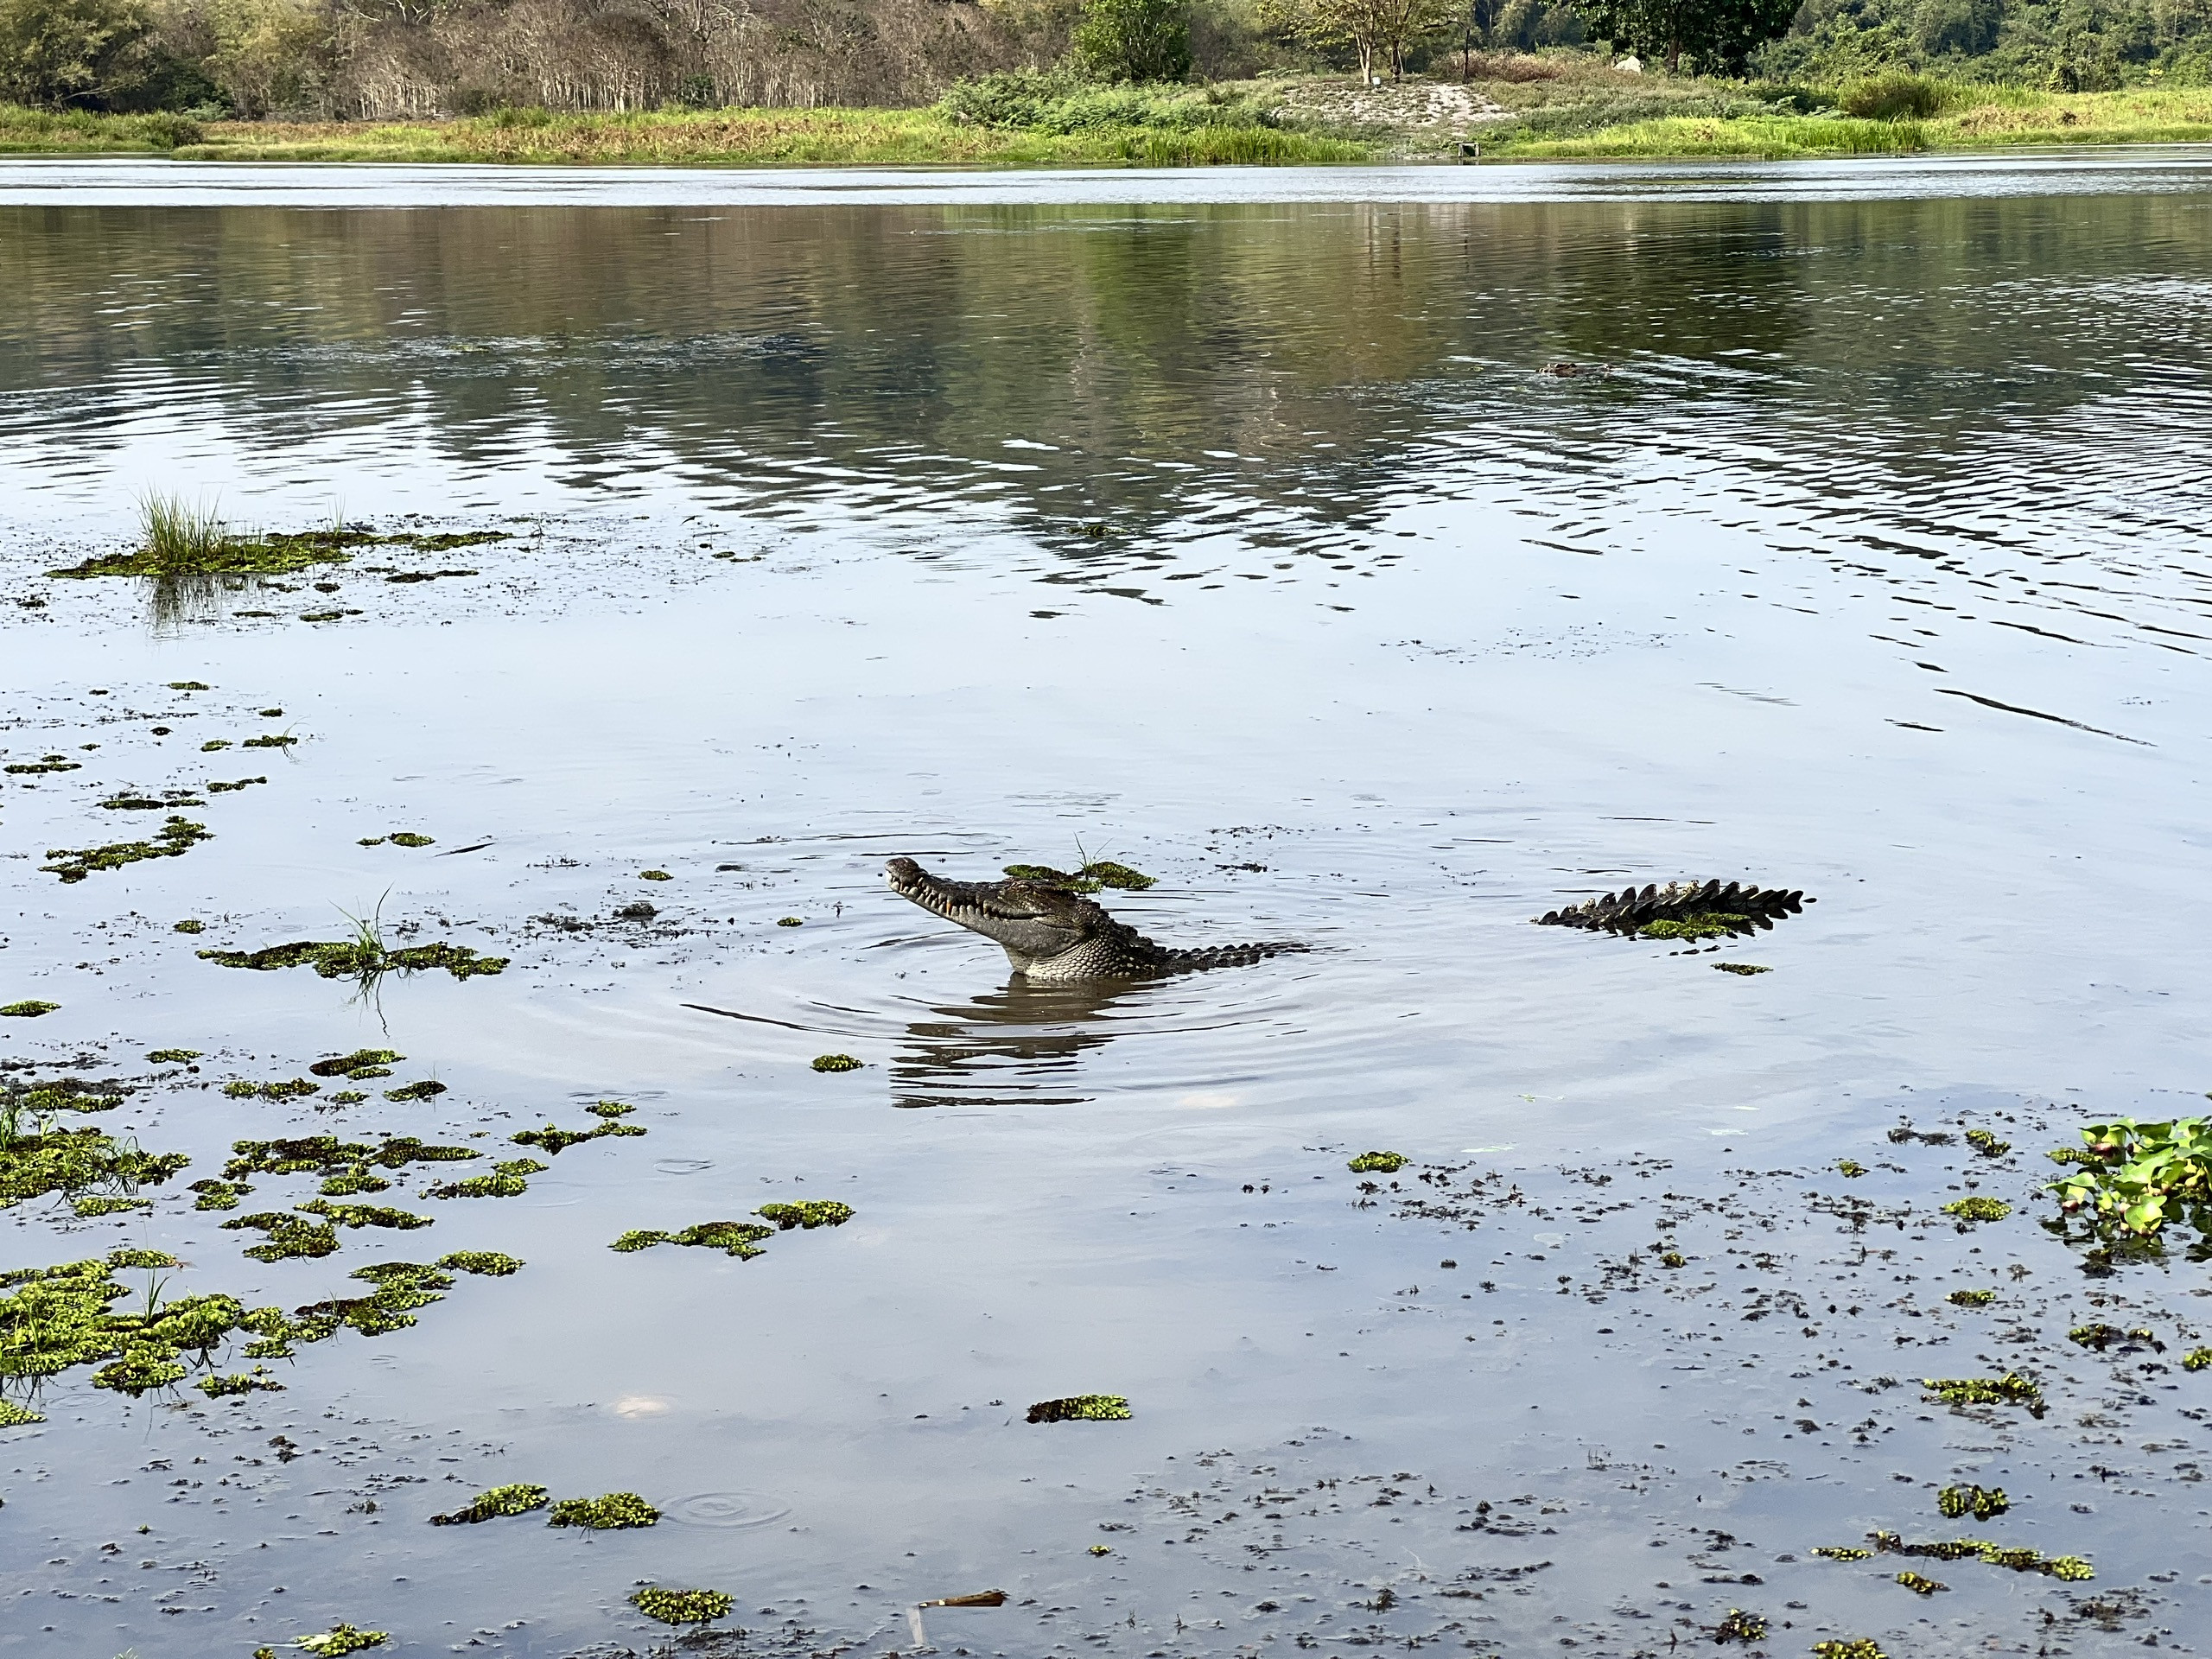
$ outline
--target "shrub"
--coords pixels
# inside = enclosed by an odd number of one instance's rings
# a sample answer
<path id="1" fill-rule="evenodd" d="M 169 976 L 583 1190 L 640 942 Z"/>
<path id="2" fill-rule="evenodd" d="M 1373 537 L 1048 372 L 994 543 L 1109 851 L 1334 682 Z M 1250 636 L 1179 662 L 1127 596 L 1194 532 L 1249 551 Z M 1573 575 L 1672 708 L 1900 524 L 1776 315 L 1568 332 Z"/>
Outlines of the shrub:
<path id="1" fill-rule="evenodd" d="M 1071 45 L 1073 60 L 1090 79 L 1108 82 L 1180 81 L 1188 75 L 1192 64 L 1190 33 L 1184 7 L 1175 0 L 1086 0 Z"/>
<path id="2" fill-rule="evenodd" d="M 1946 101 L 1944 86 L 1923 76 L 1898 72 L 1872 76 L 1846 86 L 1838 103 L 1846 114 L 1864 118 L 1893 121 L 1907 118 L 1926 118 L 1937 113 Z"/>

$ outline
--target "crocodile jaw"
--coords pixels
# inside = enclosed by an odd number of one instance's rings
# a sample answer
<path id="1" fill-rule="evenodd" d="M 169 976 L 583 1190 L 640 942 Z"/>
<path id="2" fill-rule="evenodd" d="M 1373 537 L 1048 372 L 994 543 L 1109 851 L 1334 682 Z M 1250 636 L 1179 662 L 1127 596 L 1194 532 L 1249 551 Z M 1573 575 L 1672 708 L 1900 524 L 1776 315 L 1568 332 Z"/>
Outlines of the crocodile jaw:
<path id="1" fill-rule="evenodd" d="M 936 915 L 988 938 L 1002 947 L 1014 970 L 1043 980 L 1088 978 L 1081 949 L 1096 931 L 1085 912 L 1097 912 L 1097 906 L 1060 890 L 1021 881 L 970 883 L 951 881 L 931 874 L 909 858 L 891 860 L 885 871 L 893 892 Z"/>

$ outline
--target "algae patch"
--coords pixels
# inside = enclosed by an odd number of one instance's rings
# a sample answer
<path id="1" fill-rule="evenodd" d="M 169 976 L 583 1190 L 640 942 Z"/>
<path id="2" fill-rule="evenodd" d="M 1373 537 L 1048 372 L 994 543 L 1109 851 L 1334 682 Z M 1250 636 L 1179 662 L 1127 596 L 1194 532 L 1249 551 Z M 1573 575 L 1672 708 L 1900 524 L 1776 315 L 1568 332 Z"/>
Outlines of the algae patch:
<path id="1" fill-rule="evenodd" d="M 498 1162 L 490 1174 L 468 1178 L 426 1189 L 426 1196 L 438 1199 L 461 1198 L 499 1198 L 520 1196 L 527 1191 L 527 1178 L 550 1167 L 531 1158 Z"/>
<path id="2" fill-rule="evenodd" d="M 62 1006 L 56 1002 L 31 999 L 0 1006 L 0 1018 L 37 1018 L 58 1010 Z"/>
<path id="3" fill-rule="evenodd" d="M 830 1053 L 816 1057 L 811 1062 L 811 1069 L 819 1073 L 839 1073 L 861 1069 L 864 1063 L 855 1057 L 842 1053 Z"/>
<path id="4" fill-rule="evenodd" d="M 351 977 L 368 980 L 390 972 L 410 974 L 442 969 L 458 980 L 499 974 L 510 965 L 511 958 L 482 957 L 471 949 L 443 943 L 390 950 L 369 940 L 298 941 L 251 950 L 200 950 L 198 957 L 222 966 L 267 972 L 308 964 L 323 978 Z"/>
<path id="5" fill-rule="evenodd" d="M 763 1253 L 758 1243 L 774 1236 L 775 1228 L 732 1221 L 702 1223 L 673 1232 L 635 1229 L 623 1234 L 608 1247 L 620 1253 L 632 1253 L 664 1243 L 691 1247 L 720 1249 L 733 1257 L 748 1260 Z"/>
<path id="6" fill-rule="evenodd" d="M 432 1525 L 478 1524 L 493 1519 L 521 1515 L 546 1506 L 550 1500 L 549 1490 L 545 1486 L 518 1483 L 494 1487 L 482 1493 L 467 1504 L 454 1512 L 433 1515 L 429 1519 Z"/>
<path id="7" fill-rule="evenodd" d="M 45 856 L 56 861 L 40 867 L 43 872 L 56 874 L 65 885 L 82 881 L 94 870 L 111 870 L 148 860 L 181 856 L 194 845 L 213 837 L 203 825 L 172 813 L 152 840 L 119 842 L 81 849 L 48 849 Z"/>
<path id="8" fill-rule="evenodd" d="M 732 1606 L 732 1598 L 725 1592 L 702 1589 L 678 1590 L 649 1585 L 634 1592 L 628 1600 L 648 1618 L 672 1625 L 709 1623 L 727 1616 Z"/>
<path id="9" fill-rule="evenodd" d="M 548 1524 L 556 1527 L 576 1526 L 594 1529 L 613 1529 L 653 1526 L 660 1517 L 660 1512 L 635 1492 L 613 1492 L 592 1499 L 565 1499 L 554 1503 Z"/>
<path id="10" fill-rule="evenodd" d="M 1087 1395 L 1052 1399 L 1032 1404 L 1025 1420 L 1032 1424 L 1071 1421 L 1102 1421 L 1129 1420 L 1133 1415 L 1127 1397 L 1106 1395 Z"/>
<path id="11" fill-rule="evenodd" d="M 1410 1160 L 1403 1154 L 1388 1150 L 1371 1150 L 1350 1160 L 1346 1167 L 1354 1173 L 1396 1173 Z"/>

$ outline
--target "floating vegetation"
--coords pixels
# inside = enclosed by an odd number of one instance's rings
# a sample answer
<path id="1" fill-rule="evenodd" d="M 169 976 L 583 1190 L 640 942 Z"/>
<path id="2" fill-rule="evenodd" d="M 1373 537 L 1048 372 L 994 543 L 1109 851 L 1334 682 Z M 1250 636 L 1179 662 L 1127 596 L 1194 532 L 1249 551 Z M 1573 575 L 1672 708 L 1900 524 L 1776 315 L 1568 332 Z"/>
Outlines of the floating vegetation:
<path id="1" fill-rule="evenodd" d="M 1869 1535 L 1877 1551 L 1947 1560 L 1976 1560 L 2017 1572 L 2038 1573 L 2068 1581 L 2086 1581 L 2095 1577 L 2089 1562 L 2075 1556 L 2046 1557 L 2031 1548 L 2008 1548 L 1991 1541 L 1968 1539 L 1908 1543 L 1894 1532 L 1878 1531 Z"/>
<path id="2" fill-rule="evenodd" d="M 149 1063 L 157 1065 L 188 1064 L 201 1058 L 201 1052 L 181 1048 L 166 1048 L 149 1051 L 145 1057 Z"/>
<path id="3" fill-rule="evenodd" d="M 327 1058 L 308 1066 L 311 1075 L 321 1077 L 346 1077 L 351 1078 L 390 1075 L 388 1071 L 381 1070 L 407 1058 L 395 1050 L 363 1048 L 348 1054 Z"/>
<path id="4" fill-rule="evenodd" d="M 1986 1307 L 1993 1301 L 1995 1292 L 1989 1289 L 1964 1289 L 1948 1293 L 1944 1300 L 1950 1305 L 1965 1307 Z"/>
<path id="5" fill-rule="evenodd" d="M 388 836 L 389 843 L 399 847 L 411 849 L 429 846 L 434 844 L 434 838 L 412 832 L 395 832 Z"/>
<path id="6" fill-rule="evenodd" d="M 47 1421 L 43 1415 L 9 1401 L 0 1400 L 0 1429 L 22 1427 Z"/>
<path id="7" fill-rule="evenodd" d="M 357 1090 L 343 1090 L 333 1094 L 329 1098 L 331 1103 L 340 1105 L 357 1104 L 369 1098 L 365 1093 Z"/>
<path id="8" fill-rule="evenodd" d="M 585 1108 L 588 1112 L 606 1119 L 615 1119 L 633 1113 L 636 1109 L 634 1105 L 613 1100 L 601 1099 Z"/>
<path id="9" fill-rule="evenodd" d="M 263 1367 L 257 1366 L 252 1372 L 226 1375 L 212 1375 L 197 1380 L 194 1386 L 212 1399 L 246 1395 L 257 1391 L 283 1391 L 286 1385 L 269 1375 Z"/>
<path id="10" fill-rule="evenodd" d="M 1712 1638 L 1717 1644 L 1733 1641 L 1751 1644 L 1767 1639 L 1770 1630 L 1769 1621 L 1762 1615 L 1732 1608 L 1721 1619 L 1712 1632 Z"/>
<path id="11" fill-rule="evenodd" d="M 2010 1509 L 2009 1498 L 2002 1489 L 1989 1489 L 1974 1484 L 1945 1486 L 1938 1494 L 1938 1510 L 1948 1518 L 1959 1518 L 1970 1514 L 1978 1520 L 1987 1520 L 2004 1514 Z"/>
<path id="12" fill-rule="evenodd" d="M 1994 1159 L 2002 1157 L 2012 1150 L 2011 1143 L 2001 1140 L 1990 1131 L 1980 1128 L 1971 1128 L 1965 1131 L 1962 1137 L 1968 1146 L 1982 1155 Z"/>
<path id="13" fill-rule="evenodd" d="M 2136 1327 L 2125 1330 L 2109 1324 L 2094 1323 L 2072 1328 L 2069 1333 L 2069 1340 L 2100 1353 L 2116 1342 L 2130 1347 L 2141 1343 L 2163 1351 L 2164 1344 L 2158 1341 L 2153 1331 L 2147 1327 Z"/>
<path id="14" fill-rule="evenodd" d="M 381 1645 L 389 1640 L 389 1632 L 378 1630 L 364 1630 L 342 1622 L 327 1632 L 301 1637 L 296 1644 L 318 1659 L 334 1659 Z"/>
<path id="15" fill-rule="evenodd" d="M 1888 1656 L 1871 1638 L 1823 1639 L 1812 1644 L 1812 1650 L 1818 1659 L 1888 1659 Z"/>
<path id="16" fill-rule="evenodd" d="M 288 734 L 268 734 L 245 740 L 242 747 L 248 748 L 284 748 L 296 745 L 300 741 L 296 736 Z"/>
<path id="17" fill-rule="evenodd" d="M 200 746 L 200 753 L 213 753 L 229 749 L 234 745 L 228 740 L 208 740 Z"/>
<path id="18" fill-rule="evenodd" d="M 206 925 L 204 922 L 196 918 L 186 918 L 173 924 L 172 931 L 195 936 L 205 931 Z"/>
<path id="19" fill-rule="evenodd" d="M 1907 1570 L 1895 1574 L 1895 1581 L 1923 1597 L 1930 1597 L 1940 1592 L 1948 1592 L 1948 1586 L 1910 1570 Z"/>
<path id="20" fill-rule="evenodd" d="M 1845 1561 L 1859 1561 L 1871 1559 L 1873 1552 L 1867 1548 L 1848 1546 L 1823 1546 L 1815 1548 L 1808 1553 L 1817 1557 Z"/>
<path id="21" fill-rule="evenodd" d="M 1720 963 L 1710 964 L 1718 970 L 1735 975 L 1747 976 L 1772 972 L 1772 969 L 1767 965 L 1740 963 Z"/>
<path id="22" fill-rule="evenodd" d="M 464 1272 L 480 1276 L 510 1276 L 527 1264 L 523 1260 L 501 1252 L 465 1250 L 449 1253 L 440 1258 L 435 1265 L 442 1269 Z"/>
<path id="23" fill-rule="evenodd" d="M 811 1063 L 811 1069 L 820 1073 L 841 1073 L 861 1069 L 864 1063 L 856 1058 L 845 1053 L 830 1053 L 816 1057 Z"/>
<path id="24" fill-rule="evenodd" d="M 208 1179 L 193 1183 L 188 1189 L 199 1195 L 193 1208 L 201 1211 L 224 1211 L 237 1209 L 242 1198 L 254 1190 L 250 1185 L 231 1182 L 217 1179 Z"/>
<path id="25" fill-rule="evenodd" d="M 340 1246 L 334 1226 L 326 1222 L 312 1221 L 285 1212 L 256 1212 L 220 1224 L 226 1230 L 251 1230 L 266 1233 L 266 1242 L 244 1250 L 246 1256 L 269 1263 L 289 1259 L 322 1257 L 335 1253 Z"/>
<path id="26" fill-rule="evenodd" d="M 1972 1196 L 1948 1203 L 1942 1206 L 1942 1212 L 1958 1217 L 1961 1223 L 1993 1222 L 2004 1219 L 2011 1214 L 2012 1207 L 2009 1203 L 1983 1196 Z"/>
<path id="27" fill-rule="evenodd" d="M 1404 1154 L 1387 1150 L 1371 1150 L 1350 1160 L 1346 1167 L 1355 1173 L 1394 1173 L 1403 1168 L 1409 1160 Z"/>
<path id="28" fill-rule="evenodd" d="M 62 754 L 49 754 L 35 762 L 11 763 L 5 766 L 4 772 L 14 775 L 40 775 L 81 769 L 81 764 L 70 760 Z"/>
<path id="29" fill-rule="evenodd" d="M 2082 1148 L 2062 1148 L 2050 1154 L 2055 1161 L 2084 1166 L 2082 1172 L 2050 1184 L 2063 1213 L 2043 1225 L 2070 1243 L 2092 1243 L 2092 1268 L 2108 1266 L 2117 1249 L 2133 1245 L 2133 1255 L 2157 1239 L 2168 1221 L 2184 1221 L 2200 1235 L 2188 1253 L 2194 1261 L 2212 1257 L 2212 1122 L 2202 1117 L 2147 1123 L 2120 1118 L 2082 1127 Z"/>
<path id="30" fill-rule="evenodd" d="M 1848 1179 L 1855 1179 L 1866 1174 L 1866 1166 L 1853 1159 L 1844 1158 L 1839 1160 L 1835 1166 L 1839 1173 Z"/>
<path id="31" fill-rule="evenodd" d="M 438 1081 L 427 1079 L 384 1090 L 384 1096 L 386 1100 L 399 1103 L 410 1103 L 430 1099 L 447 1091 L 449 1086 Z"/>
<path id="32" fill-rule="evenodd" d="M 549 1123 L 543 1128 L 517 1132 L 509 1137 L 514 1143 L 537 1147 L 554 1156 L 570 1146 L 601 1138 L 639 1136 L 649 1133 L 644 1127 L 615 1121 L 633 1109 L 617 1102 L 599 1102 L 590 1109 L 605 1121 L 588 1129 L 567 1130 Z M 601 1111 L 601 1108 L 615 1108 L 620 1109 Z"/>
<path id="33" fill-rule="evenodd" d="M 594 1529 L 613 1529 L 653 1526 L 659 1518 L 659 1511 L 639 1495 L 629 1492 L 613 1492 L 595 1498 L 560 1500 L 553 1505 L 548 1525 L 558 1527 L 579 1526 Z"/>
<path id="34" fill-rule="evenodd" d="M 1751 919 L 1746 915 L 1730 912 L 1697 912 L 1678 918 L 1660 918 L 1643 924 L 1635 930 L 1637 938 L 1649 939 L 1701 940 L 1711 938 L 1725 938 L 1751 931 Z"/>
<path id="35" fill-rule="evenodd" d="M 671 873 L 658 869 L 648 869 L 640 872 L 640 879 L 655 881 L 666 881 L 673 879 Z"/>
<path id="36" fill-rule="evenodd" d="M 2039 1419 L 2046 1410 L 2037 1382 L 2016 1370 L 1997 1378 L 1923 1379 L 1923 1386 L 1933 1391 L 1927 1398 L 1955 1407 L 1982 1405 L 2023 1405 Z"/>
<path id="37" fill-rule="evenodd" d="M 400 1169 L 410 1163 L 468 1160 L 482 1155 L 470 1148 L 426 1143 L 413 1135 L 388 1137 L 380 1142 L 342 1141 L 332 1135 L 264 1141 L 243 1140 L 232 1142 L 232 1158 L 224 1166 L 223 1176 L 233 1180 L 256 1173 L 279 1174 L 308 1173 L 325 1174 L 372 1163 L 388 1169 Z"/>
<path id="38" fill-rule="evenodd" d="M 173 813 L 152 841 L 132 841 L 81 849 L 48 849 L 45 856 L 56 861 L 40 868 L 44 873 L 56 874 L 64 884 L 83 881 L 92 871 L 117 869 L 143 860 L 181 856 L 197 842 L 213 838 L 205 827 Z"/>
<path id="39" fill-rule="evenodd" d="M 365 1166 L 355 1166 L 338 1172 L 324 1179 L 318 1185 L 318 1193 L 325 1197 L 347 1197 L 390 1190 L 391 1182 L 370 1172 Z"/>
<path id="40" fill-rule="evenodd" d="M 732 1597 L 722 1592 L 701 1589 L 677 1590 L 648 1586 L 635 1591 L 628 1599 L 645 1616 L 670 1625 L 709 1623 L 727 1616 L 732 1607 Z"/>
<path id="41" fill-rule="evenodd" d="M 186 790 L 168 791 L 161 797 L 123 793 L 100 800 L 96 804 L 104 810 L 151 810 L 178 807 L 203 805 L 206 802 Z"/>
<path id="42" fill-rule="evenodd" d="M 796 1228 L 810 1230 L 824 1226 L 841 1226 L 856 1213 L 851 1207 L 836 1200 L 807 1200 L 794 1202 L 777 1202 L 761 1205 L 755 1212 L 781 1230 L 789 1230 Z"/>
<path id="43" fill-rule="evenodd" d="M 1068 1421 L 1101 1421 L 1129 1420 L 1133 1415 L 1127 1397 L 1106 1395 L 1087 1395 L 1052 1399 L 1034 1403 L 1028 1409 L 1026 1421 L 1032 1424 Z"/>
<path id="44" fill-rule="evenodd" d="M 794 916 L 786 916 L 778 919 L 776 925 L 782 927 L 799 927 L 804 925 L 804 918 Z"/>
<path id="45" fill-rule="evenodd" d="M 222 1093 L 229 1098 L 260 1098 L 279 1102 L 289 1099 L 307 1097 L 320 1093 L 320 1085 L 306 1078 L 297 1078 L 288 1081 L 259 1083 L 245 1080 L 233 1081 L 224 1085 Z"/>
<path id="46" fill-rule="evenodd" d="M 0 1006 L 0 1018 L 37 1018 L 58 1010 L 62 1005 L 52 1001 L 31 999 Z"/>
<path id="47" fill-rule="evenodd" d="M 122 1196 L 92 1196 L 73 1199 L 72 1206 L 74 1215 L 79 1219 L 92 1219 L 109 1215 L 143 1210 L 151 1211 L 151 1199 Z"/>
<path id="48" fill-rule="evenodd" d="M 531 1158 L 496 1163 L 492 1173 L 426 1189 L 426 1196 L 441 1200 L 460 1198 L 498 1198 L 520 1196 L 527 1191 L 527 1178 L 550 1167 Z"/>
<path id="49" fill-rule="evenodd" d="M 43 1115 L 59 1111 L 88 1114 L 114 1110 L 128 1090 L 120 1084 L 92 1084 L 73 1077 L 64 1077 L 22 1090 L 0 1084 L 0 1141 L 21 1130 L 22 1114 Z"/>
<path id="50" fill-rule="evenodd" d="M 637 1230 L 624 1233 L 608 1247 L 620 1253 L 632 1253 L 664 1243 L 691 1247 L 720 1249 L 733 1257 L 748 1260 L 763 1253 L 758 1247 L 760 1242 L 773 1236 L 776 1228 L 732 1221 L 702 1223 L 675 1232 Z"/>
<path id="51" fill-rule="evenodd" d="M 434 1525 L 478 1524 L 490 1520 L 521 1515 L 546 1506 L 550 1500 L 549 1490 L 545 1486 L 527 1484 L 512 1484 L 488 1489 L 461 1509 L 449 1513 L 432 1515 L 429 1521 Z"/>
<path id="52" fill-rule="evenodd" d="M 385 1229 L 410 1230 L 434 1224 L 434 1218 L 392 1207 L 359 1204 L 334 1204 L 320 1198 L 296 1206 L 299 1212 L 322 1217 L 334 1224 L 353 1230 L 372 1226 Z"/>
<path id="53" fill-rule="evenodd" d="M 298 941 L 250 951 L 201 950 L 197 955 L 220 966 L 267 971 L 310 964 L 321 977 L 372 979 L 388 972 L 411 973 L 442 969 L 458 979 L 501 973 L 510 963 L 511 958 L 481 957 L 470 949 L 443 943 L 388 951 L 374 942 L 358 939 L 347 941 Z"/>
<path id="54" fill-rule="evenodd" d="M 79 564 L 48 572 L 52 578 L 229 576 L 249 577 L 291 575 L 319 566 L 348 563 L 354 549 L 371 546 L 402 547 L 419 551 L 437 551 L 508 539 L 508 532 L 489 531 L 435 535 L 410 532 L 380 535 L 366 526 L 341 524 L 303 531 L 235 535 L 213 512 L 188 506 L 179 498 L 153 495 L 144 505 L 144 543 L 136 550 L 88 558 Z"/>
<path id="55" fill-rule="evenodd" d="M 133 1141 L 115 1138 L 97 1128 L 57 1128 L 40 1116 L 26 1129 L 21 1108 L 10 1103 L 0 1106 L 0 1209 L 53 1193 L 82 1203 L 90 1202 L 89 1195 L 120 1199 L 122 1207 L 136 1206 L 139 1187 L 162 1185 L 188 1165 L 190 1158 L 181 1153 L 150 1154 L 141 1151 Z"/>
<path id="56" fill-rule="evenodd" d="M 125 1270 L 175 1268 L 176 1258 L 157 1251 L 128 1249 L 76 1262 L 0 1273 L 0 1287 L 13 1293 L 0 1297 L 0 1377 L 44 1377 L 76 1367 L 109 1361 L 92 1377 L 94 1386 L 134 1394 L 177 1380 L 187 1373 L 177 1356 L 188 1351 L 205 1357 L 238 1326 L 245 1312 L 235 1299 L 224 1295 L 195 1296 L 162 1304 L 150 1287 L 143 1310 L 116 1312 L 111 1306 L 132 1294 L 113 1274 Z"/>

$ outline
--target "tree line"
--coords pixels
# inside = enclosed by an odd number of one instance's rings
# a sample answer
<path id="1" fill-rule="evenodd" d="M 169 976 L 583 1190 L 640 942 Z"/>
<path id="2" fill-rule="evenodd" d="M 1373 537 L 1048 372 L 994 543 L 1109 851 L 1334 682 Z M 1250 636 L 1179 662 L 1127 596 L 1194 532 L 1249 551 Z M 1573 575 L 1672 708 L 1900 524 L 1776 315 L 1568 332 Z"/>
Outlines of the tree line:
<path id="1" fill-rule="evenodd" d="M 1363 76 L 1469 73 L 1478 51 L 1610 48 L 1656 69 L 1822 83 L 1901 67 L 2080 92 L 2137 84 L 2212 85 L 2212 0 L 0 0 L 0 102 L 118 111 L 176 110 L 207 118 L 402 120 L 529 110 L 630 111 L 731 106 L 915 105 L 933 102 L 957 83 L 1002 72 L 1056 74 L 1106 83 L 1241 79 L 1273 72 L 1346 70 Z"/>

